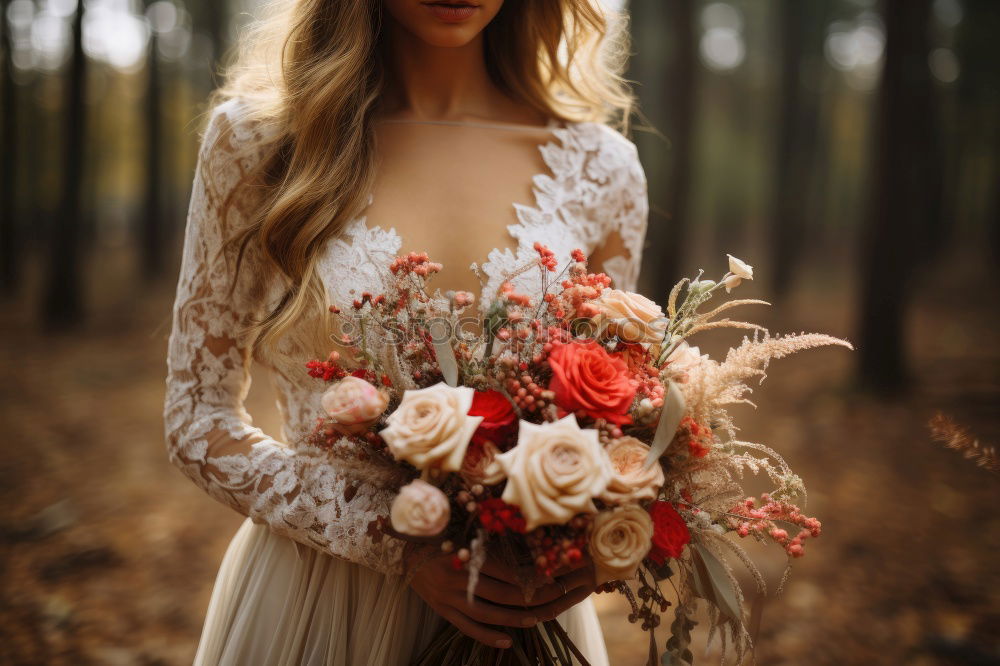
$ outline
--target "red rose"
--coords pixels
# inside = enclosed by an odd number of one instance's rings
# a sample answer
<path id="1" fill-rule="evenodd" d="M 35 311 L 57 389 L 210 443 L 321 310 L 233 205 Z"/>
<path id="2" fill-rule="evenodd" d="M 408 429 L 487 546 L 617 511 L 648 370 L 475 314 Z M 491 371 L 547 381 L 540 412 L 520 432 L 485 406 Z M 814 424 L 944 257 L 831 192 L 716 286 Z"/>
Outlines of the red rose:
<path id="1" fill-rule="evenodd" d="M 654 527 L 652 547 L 647 557 L 658 566 L 663 564 L 667 558 L 679 558 L 684 548 L 691 540 L 690 532 L 684 520 L 670 502 L 656 501 L 650 506 L 649 511 Z"/>
<path id="2" fill-rule="evenodd" d="M 476 391 L 473 397 L 472 405 L 467 413 L 471 416 L 481 416 L 483 420 L 473 435 L 472 440 L 474 444 L 481 445 L 488 441 L 493 442 L 499 449 L 505 449 L 505 441 L 512 434 L 516 427 L 517 416 L 508 398 L 498 391 Z"/>
<path id="3" fill-rule="evenodd" d="M 624 360 L 612 357 L 601 345 L 592 341 L 556 345 L 547 358 L 554 374 L 548 388 L 554 392 L 556 405 L 566 412 L 582 412 L 594 419 L 602 419 L 620 426 L 632 422 L 627 412 L 635 396 L 636 389 Z"/>

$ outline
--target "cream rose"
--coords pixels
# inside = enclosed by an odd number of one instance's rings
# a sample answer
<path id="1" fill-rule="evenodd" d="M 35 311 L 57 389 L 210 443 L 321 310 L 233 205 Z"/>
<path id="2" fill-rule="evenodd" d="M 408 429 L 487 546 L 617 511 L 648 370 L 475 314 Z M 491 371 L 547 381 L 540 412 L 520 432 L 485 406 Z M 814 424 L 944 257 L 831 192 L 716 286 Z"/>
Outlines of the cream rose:
<path id="1" fill-rule="evenodd" d="M 667 324 L 663 311 L 656 303 L 639 294 L 611 289 L 606 289 L 595 304 L 599 310 L 597 321 L 601 331 L 608 331 L 627 342 L 649 344 L 656 344 L 663 340 Z"/>
<path id="2" fill-rule="evenodd" d="M 592 522 L 589 547 L 596 571 L 598 584 L 618 580 L 627 580 L 635 577 L 638 567 L 651 548 L 653 533 L 653 524 L 648 512 L 637 505 L 626 505 L 599 513 Z"/>
<path id="3" fill-rule="evenodd" d="M 392 504 L 390 518 L 393 529 L 402 534 L 421 537 L 428 537 L 440 534 L 448 524 L 450 517 L 450 504 L 448 499 L 440 489 L 418 478 L 402 488 Z"/>
<path id="4" fill-rule="evenodd" d="M 460 470 L 472 435 L 481 422 L 483 417 L 467 415 L 473 401 L 474 389 L 467 387 L 451 387 L 441 382 L 428 388 L 405 391 L 401 403 L 387 418 L 388 426 L 379 433 L 387 443 L 391 452 L 397 459 L 406 460 L 419 469 L 438 468 L 444 471 L 455 472 Z"/>
<path id="5" fill-rule="evenodd" d="M 592 500 L 603 493 L 611 479 L 610 462 L 599 442 L 597 430 L 580 428 L 572 414 L 556 422 L 539 425 L 520 421 L 517 445 L 512 449 L 495 457 L 509 480 L 501 497 L 506 503 L 518 506 L 526 520 L 526 527 L 530 530 L 540 525 L 565 523 L 577 514 L 597 512 Z"/>
<path id="6" fill-rule="evenodd" d="M 655 464 L 647 469 L 645 463 L 651 447 L 632 437 L 622 437 L 611 442 L 605 449 L 610 460 L 613 473 L 612 479 L 601 498 L 611 503 L 620 504 L 654 499 L 664 483 L 664 475 L 661 465 Z"/>
<path id="7" fill-rule="evenodd" d="M 363 432 L 373 424 L 385 410 L 389 400 L 385 394 L 370 383 L 357 377 L 349 376 L 340 380 L 323 394 L 321 401 L 322 407 L 341 430 L 356 434 Z"/>
<path id="8" fill-rule="evenodd" d="M 667 358 L 668 366 L 668 370 L 674 375 L 676 379 L 682 383 L 686 382 L 689 374 L 706 360 L 709 356 L 700 354 L 700 348 L 696 346 L 690 346 L 686 341 L 682 341 L 671 353 Z"/>

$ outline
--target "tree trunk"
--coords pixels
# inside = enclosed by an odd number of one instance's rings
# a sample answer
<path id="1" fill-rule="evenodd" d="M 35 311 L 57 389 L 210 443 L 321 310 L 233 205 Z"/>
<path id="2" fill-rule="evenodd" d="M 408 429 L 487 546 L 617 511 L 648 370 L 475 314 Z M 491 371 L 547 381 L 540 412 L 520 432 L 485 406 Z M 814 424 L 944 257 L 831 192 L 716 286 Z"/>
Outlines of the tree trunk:
<path id="1" fill-rule="evenodd" d="M 63 184 L 60 211 L 50 228 L 49 235 L 50 252 L 45 296 L 43 302 L 43 318 L 46 325 L 53 329 L 66 329 L 78 324 L 83 313 L 82 300 L 80 233 L 82 222 L 82 184 L 84 165 L 86 115 L 86 61 L 82 45 L 82 29 L 86 4 L 81 2 L 77 6 L 72 24 L 72 53 L 66 76 L 67 85 L 64 106 L 65 135 Z"/>
<path id="2" fill-rule="evenodd" d="M 926 119 L 932 111 L 933 101 L 926 93 L 928 34 L 931 0 L 885 0 L 883 5 L 887 35 L 884 70 L 878 98 L 875 125 L 875 153 L 868 227 L 862 250 L 862 274 L 860 299 L 859 374 L 863 387 L 884 392 L 896 392 L 904 389 L 908 376 L 905 357 L 907 342 L 905 318 L 914 276 L 915 258 L 921 247 L 915 236 L 926 227 L 926 193 L 937 184 L 933 156 L 926 152 Z"/>
<path id="3" fill-rule="evenodd" d="M 656 236 L 661 240 L 657 245 L 657 261 L 652 265 L 654 293 L 666 295 L 685 270 L 681 260 L 689 252 L 688 243 L 690 227 L 688 216 L 693 168 L 697 54 L 697 42 L 695 32 L 695 0 L 671 0 L 667 6 L 667 19 L 674 41 L 661 93 L 665 119 L 664 131 L 670 142 L 669 174 L 663 198 L 665 202 L 667 213 L 666 223 Z"/>
<path id="4" fill-rule="evenodd" d="M 0 293 L 6 296 L 13 294 L 19 284 L 20 245 L 19 241 L 17 188 L 18 138 L 17 124 L 18 100 L 12 54 L 12 44 L 9 22 L 6 18 L 10 0 L 3 0 L 0 4 L 0 57 L 2 61 L 0 92 L 3 106 L 2 125 L 0 129 L 0 153 L 2 157 L 2 179 L 0 183 Z"/>
<path id="5" fill-rule="evenodd" d="M 161 70 L 158 55 L 158 43 L 156 31 L 151 31 L 147 59 L 146 124 L 147 142 L 146 192 L 144 214 L 140 224 L 141 270 L 143 278 L 148 282 L 154 281 L 162 275 L 164 268 L 164 244 L 165 240 L 164 227 L 161 160 L 163 147 L 162 136 L 162 121 Z"/>
<path id="6" fill-rule="evenodd" d="M 211 38 L 214 51 L 212 69 L 213 87 L 218 86 L 222 80 L 217 80 L 219 72 L 229 45 L 227 25 L 229 15 L 228 4 L 225 0 L 214 0 L 205 4 L 207 29 Z"/>
<path id="7" fill-rule="evenodd" d="M 771 257 L 770 262 L 771 290 L 779 297 L 785 295 L 791 287 L 805 244 L 808 227 L 820 219 L 826 166 L 820 162 L 818 155 L 820 148 L 820 101 L 818 93 L 803 86 L 803 68 L 806 63 L 822 61 L 823 39 L 829 12 L 829 3 L 823 0 L 804 3 L 799 0 L 782 0 L 780 8 L 781 58 L 780 95 L 777 121 L 778 133 L 775 161 L 770 226 Z"/>

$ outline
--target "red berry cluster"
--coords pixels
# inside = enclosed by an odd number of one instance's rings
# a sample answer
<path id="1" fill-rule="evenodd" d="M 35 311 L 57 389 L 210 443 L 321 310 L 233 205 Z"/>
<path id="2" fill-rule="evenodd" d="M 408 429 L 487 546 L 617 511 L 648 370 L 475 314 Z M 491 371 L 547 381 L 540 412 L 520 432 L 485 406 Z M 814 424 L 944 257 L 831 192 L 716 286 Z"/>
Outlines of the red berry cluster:
<path id="1" fill-rule="evenodd" d="M 406 255 L 396 258 L 390 266 L 390 271 L 395 275 L 404 274 L 414 274 L 422 277 L 426 277 L 430 274 L 440 272 L 443 267 L 440 263 L 431 262 L 427 253 L 421 253 L 411 252 Z"/>
<path id="2" fill-rule="evenodd" d="M 540 242 L 535 242 L 533 247 L 540 257 L 540 265 L 551 272 L 555 272 L 558 265 L 554 252 Z"/>
<path id="3" fill-rule="evenodd" d="M 312 360 L 306 363 L 306 367 L 310 376 L 316 378 L 322 379 L 327 382 L 335 381 L 345 377 L 349 374 L 339 365 L 340 355 L 337 351 L 333 351 L 326 361 Z"/>
<path id="4" fill-rule="evenodd" d="M 569 272 L 569 279 L 564 280 L 561 284 L 563 291 L 557 295 L 552 293 L 546 294 L 545 299 L 549 306 L 549 312 L 558 319 L 565 320 L 593 317 L 599 311 L 592 302 L 600 297 L 603 290 L 611 286 L 611 279 L 603 273 L 592 274 L 587 272 L 585 263 L 579 262 L 572 265 Z"/>
<path id="5" fill-rule="evenodd" d="M 509 531 L 522 534 L 526 532 L 526 524 L 518 506 L 506 504 L 501 498 L 489 498 L 478 503 L 479 507 L 479 518 L 482 525 L 487 531 L 502 535 Z"/>
<path id="6" fill-rule="evenodd" d="M 678 429 L 682 439 L 686 439 L 689 453 L 693 458 L 702 458 L 707 455 L 714 440 L 711 429 L 700 424 L 688 415 L 682 419 Z"/>
<path id="7" fill-rule="evenodd" d="M 803 540 L 820 537 L 822 525 L 818 519 L 804 515 L 796 505 L 772 498 L 770 494 L 764 493 L 761 497 L 761 506 L 757 508 L 755 499 L 750 497 L 735 506 L 728 512 L 741 518 L 729 517 L 730 527 L 736 530 L 739 536 L 746 537 L 751 533 L 766 534 L 783 547 L 791 558 L 804 556 Z M 796 536 L 791 538 L 787 530 L 778 527 L 774 521 L 784 521 L 800 528 Z"/>
<path id="8" fill-rule="evenodd" d="M 529 296 L 516 292 L 513 284 L 509 280 L 504 282 L 503 282 L 500 288 L 500 295 L 508 302 L 515 305 L 519 305 L 523 307 L 531 307 L 532 303 Z"/>
<path id="9" fill-rule="evenodd" d="M 522 412 L 538 412 L 545 408 L 555 398 L 554 393 L 540 384 L 540 380 L 534 377 L 527 371 L 521 372 L 511 369 L 506 374 L 505 387 L 513 402 Z"/>
<path id="10" fill-rule="evenodd" d="M 355 310 L 359 310 L 363 308 L 366 303 L 370 303 L 374 308 L 383 305 L 386 300 L 386 296 L 382 294 L 375 296 L 369 292 L 362 292 L 362 299 L 355 299 L 352 304 Z"/>
<path id="11" fill-rule="evenodd" d="M 558 528 L 551 528 L 551 532 L 545 528 L 537 528 L 527 536 L 528 543 L 535 560 L 536 569 L 540 575 L 552 577 L 558 568 L 580 562 L 587 547 L 587 527 L 590 521 L 588 517 L 582 515 L 573 518 L 570 522 L 570 530 L 561 537 L 558 533 Z"/>

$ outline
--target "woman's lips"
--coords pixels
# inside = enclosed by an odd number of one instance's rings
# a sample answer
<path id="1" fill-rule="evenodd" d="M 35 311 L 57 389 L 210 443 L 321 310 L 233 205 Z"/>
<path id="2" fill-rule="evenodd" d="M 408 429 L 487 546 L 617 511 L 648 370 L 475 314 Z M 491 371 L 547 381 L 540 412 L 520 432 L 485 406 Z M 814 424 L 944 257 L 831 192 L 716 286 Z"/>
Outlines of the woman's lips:
<path id="1" fill-rule="evenodd" d="M 425 8 L 436 18 L 444 22 L 453 23 L 458 23 L 467 20 L 479 10 L 479 6 L 470 4 L 460 3 L 435 2 L 431 3 L 422 3 Z"/>

